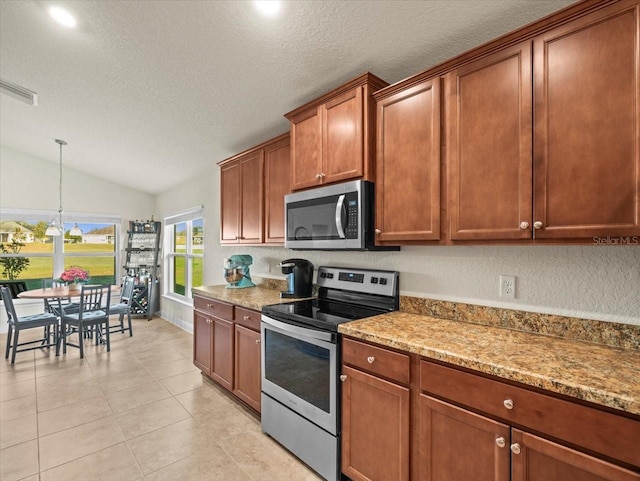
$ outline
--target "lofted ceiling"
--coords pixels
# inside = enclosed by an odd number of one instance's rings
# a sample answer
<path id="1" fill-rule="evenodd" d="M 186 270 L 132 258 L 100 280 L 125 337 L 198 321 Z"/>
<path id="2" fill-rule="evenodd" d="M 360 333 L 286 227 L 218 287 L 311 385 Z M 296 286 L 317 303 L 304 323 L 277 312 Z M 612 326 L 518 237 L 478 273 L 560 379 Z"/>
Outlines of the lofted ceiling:
<path id="1" fill-rule="evenodd" d="M 278 18 L 266 18 L 256 11 L 252 1 L 202 0 L 90 0 L 68 1 L 0 0 L 0 78 L 37 92 L 39 104 L 37 108 L 0 94 L 0 144 L 36 157 L 58 163 L 59 150 L 54 138 L 66 139 L 63 165 L 152 194 L 164 192 L 206 171 L 214 163 L 288 130 L 283 114 L 369 70 L 391 84 L 573 3 L 569 0 L 285 0 Z M 54 3 L 72 12 L 79 22 L 75 29 L 66 29 L 53 21 L 46 10 Z"/>

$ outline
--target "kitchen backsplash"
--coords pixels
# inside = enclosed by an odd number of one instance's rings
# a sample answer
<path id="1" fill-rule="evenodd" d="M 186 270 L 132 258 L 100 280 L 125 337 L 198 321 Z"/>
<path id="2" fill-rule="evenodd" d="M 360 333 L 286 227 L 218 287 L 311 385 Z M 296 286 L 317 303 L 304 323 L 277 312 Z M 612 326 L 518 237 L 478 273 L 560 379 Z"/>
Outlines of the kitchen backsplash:
<path id="1" fill-rule="evenodd" d="M 410 313 L 424 315 L 432 317 L 486 325 L 599 344 L 620 348 L 640 350 L 640 325 L 636 325 L 585 319 L 492 307 L 400 295 L 400 310 Z M 254 282 L 264 288 L 278 290 L 287 290 L 286 280 L 254 277 Z"/>

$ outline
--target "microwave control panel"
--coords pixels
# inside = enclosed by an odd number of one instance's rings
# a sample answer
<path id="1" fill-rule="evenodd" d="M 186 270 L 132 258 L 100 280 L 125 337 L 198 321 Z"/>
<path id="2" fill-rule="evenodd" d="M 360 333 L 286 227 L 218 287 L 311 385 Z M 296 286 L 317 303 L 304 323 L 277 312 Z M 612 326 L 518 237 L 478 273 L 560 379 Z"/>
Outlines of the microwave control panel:
<path id="1" fill-rule="evenodd" d="M 348 239 L 357 239 L 359 234 L 358 229 L 359 222 L 358 221 L 358 204 L 357 193 L 346 194 L 345 202 L 347 214 L 347 220 L 345 228 L 345 237 Z"/>

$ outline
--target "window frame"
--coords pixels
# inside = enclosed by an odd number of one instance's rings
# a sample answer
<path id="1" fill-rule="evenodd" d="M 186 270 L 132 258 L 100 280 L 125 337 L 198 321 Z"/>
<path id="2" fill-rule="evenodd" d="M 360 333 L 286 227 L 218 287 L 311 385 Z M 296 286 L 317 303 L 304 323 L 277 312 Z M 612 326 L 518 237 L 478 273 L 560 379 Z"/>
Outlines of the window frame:
<path id="1" fill-rule="evenodd" d="M 204 266 L 205 246 L 204 238 L 205 226 L 204 210 L 203 206 L 198 206 L 176 214 L 166 216 L 164 220 L 164 262 L 163 260 L 164 274 L 163 290 L 165 296 L 171 299 L 183 302 L 193 303 L 193 296 L 192 292 L 193 284 L 193 259 L 201 259 Z M 185 295 L 174 292 L 173 288 L 175 281 L 174 262 L 176 258 L 184 258 L 185 272 Z M 187 225 L 186 244 L 184 253 L 177 253 L 174 242 L 175 236 L 175 226 L 183 223 Z M 193 246 L 192 242 L 193 236 L 193 222 L 202 219 L 202 254 L 195 254 L 192 252 Z"/>
<path id="2" fill-rule="evenodd" d="M 120 240 L 121 224 L 121 216 L 113 214 L 101 213 L 81 213 L 64 211 L 63 216 L 64 224 L 73 223 L 105 223 L 114 225 L 114 252 L 102 252 L 98 253 L 84 252 L 65 252 L 64 245 L 64 236 L 53 236 L 53 251 L 49 253 L 34 253 L 2 254 L 3 257 L 22 257 L 29 258 L 40 257 L 53 258 L 52 277 L 64 272 L 65 258 L 82 257 L 114 257 L 114 278 L 117 284 L 121 270 Z M 20 220 L 31 221 L 37 219 L 48 222 L 53 218 L 59 218 L 59 212 L 51 210 L 0 208 L 0 220 Z"/>

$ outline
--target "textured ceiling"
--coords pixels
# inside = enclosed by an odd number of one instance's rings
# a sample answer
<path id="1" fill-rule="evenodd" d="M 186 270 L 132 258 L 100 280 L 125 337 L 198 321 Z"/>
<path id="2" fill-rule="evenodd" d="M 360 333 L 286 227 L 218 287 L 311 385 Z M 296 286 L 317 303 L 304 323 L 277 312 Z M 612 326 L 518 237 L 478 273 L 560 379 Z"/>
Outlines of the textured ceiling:
<path id="1" fill-rule="evenodd" d="M 572 0 L 499 0 L 355 1 L 285 1 L 280 18 L 261 18 L 250 1 L 92 0 L 55 2 L 75 14 L 79 27 L 70 31 L 53 22 L 46 11 L 52 2 L 27 0 L 0 0 L 0 77 L 39 93 L 39 107 L 32 107 L 5 95 L 0 95 L 0 142 L 6 146 L 55 163 L 59 160 L 55 137 L 68 141 L 63 156 L 65 166 L 155 194 L 171 188 L 203 172 L 207 166 L 288 130 L 283 114 L 369 70 L 391 84 L 568 5 Z"/>

